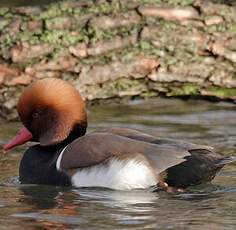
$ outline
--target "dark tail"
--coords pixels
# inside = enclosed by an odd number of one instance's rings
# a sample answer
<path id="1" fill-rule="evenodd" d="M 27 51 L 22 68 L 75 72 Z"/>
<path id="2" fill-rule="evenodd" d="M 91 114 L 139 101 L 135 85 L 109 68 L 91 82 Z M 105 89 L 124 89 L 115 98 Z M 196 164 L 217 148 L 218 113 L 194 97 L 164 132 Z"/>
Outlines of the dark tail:
<path id="1" fill-rule="evenodd" d="M 222 166 L 222 167 L 227 164 L 229 164 L 235 162 L 236 162 L 236 156 L 226 156 L 228 157 L 224 157 L 218 160 L 218 162 L 216 162 L 216 166 Z"/>

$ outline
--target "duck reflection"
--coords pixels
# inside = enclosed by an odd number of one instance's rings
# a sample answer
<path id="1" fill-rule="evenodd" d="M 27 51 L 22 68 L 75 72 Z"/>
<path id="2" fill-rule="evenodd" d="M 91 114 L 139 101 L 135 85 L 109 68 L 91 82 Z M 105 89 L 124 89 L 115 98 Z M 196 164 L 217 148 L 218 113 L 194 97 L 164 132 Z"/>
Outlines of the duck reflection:
<path id="1" fill-rule="evenodd" d="M 43 186 L 29 185 L 23 185 L 19 187 L 19 188 L 22 193 L 22 195 L 19 200 L 19 202 L 26 204 L 27 207 L 31 206 L 31 209 L 26 212 L 22 213 L 18 213 L 14 215 L 15 217 L 33 220 L 35 223 L 44 229 L 59 228 L 68 229 L 70 225 L 82 223 L 79 217 L 79 209 L 78 205 L 72 204 L 74 199 L 80 195 L 76 194 L 70 192 L 72 188 L 66 187 Z"/>
<path id="2" fill-rule="evenodd" d="M 66 192 L 70 190 L 70 188 L 64 187 L 45 186 L 29 185 L 22 185 L 21 187 L 20 185 L 20 190 L 22 193 L 22 197 L 20 198 L 20 202 L 24 202 L 28 205 L 32 205 L 36 207 L 34 208 L 41 209 L 48 209 L 56 207 L 60 205 L 60 201 L 59 197 L 63 195 Z"/>
<path id="3" fill-rule="evenodd" d="M 153 210 L 152 204 L 157 202 L 159 198 L 159 194 L 151 191 L 138 190 L 129 192 L 108 190 L 109 189 L 76 189 L 63 187 L 43 186 L 24 186 L 26 185 L 20 187 L 22 195 L 19 201 L 32 208 L 26 212 L 15 214 L 15 217 L 33 220 L 38 226 L 38 224 L 45 229 L 49 229 L 53 227 L 66 229 L 72 226 L 89 226 L 94 227 L 96 223 L 110 225 L 117 220 L 121 221 L 126 220 L 134 221 L 131 213 L 140 213 L 144 211 L 146 214 L 139 217 L 135 217 L 135 221 L 141 221 L 145 218 L 150 218 Z M 101 213 L 107 213 L 102 218 Z"/>

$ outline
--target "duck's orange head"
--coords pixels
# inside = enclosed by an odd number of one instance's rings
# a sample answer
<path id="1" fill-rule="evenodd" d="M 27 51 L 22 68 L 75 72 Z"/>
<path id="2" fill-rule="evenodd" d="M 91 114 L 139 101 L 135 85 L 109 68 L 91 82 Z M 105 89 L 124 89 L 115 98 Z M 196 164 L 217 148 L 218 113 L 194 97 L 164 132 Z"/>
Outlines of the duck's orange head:
<path id="1" fill-rule="evenodd" d="M 78 91 L 70 84 L 62 80 L 54 78 L 45 78 L 34 83 L 27 88 L 26 89 L 21 96 L 17 105 L 17 110 L 20 118 L 24 126 L 14 138 L 9 143 L 4 146 L 4 150 L 8 150 L 16 146 L 31 140 L 40 142 L 40 146 L 52 146 L 63 142 L 68 138 L 76 138 L 85 134 L 87 125 L 87 118 L 85 105 Z"/>

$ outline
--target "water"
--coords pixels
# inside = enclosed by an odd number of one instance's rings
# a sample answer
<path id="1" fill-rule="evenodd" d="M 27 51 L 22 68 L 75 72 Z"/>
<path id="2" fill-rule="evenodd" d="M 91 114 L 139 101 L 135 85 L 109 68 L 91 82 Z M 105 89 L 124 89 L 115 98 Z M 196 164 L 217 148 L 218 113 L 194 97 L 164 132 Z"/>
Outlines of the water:
<path id="1" fill-rule="evenodd" d="M 182 194 L 168 194 L 164 192 L 138 191 L 127 192 L 98 189 L 76 189 L 50 186 L 20 185 L 17 180 L 19 159 L 27 146 L 23 146 L 6 156 L 0 156 L 0 229 L 15 229 L 19 230 L 38 229 L 169 229 L 236 229 L 236 164 L 230 165 L 224 168 L 211 184 L 194 187 Z M 199 143 L 213 145 L 220 152 L 225 155 L 236 155 L 236 106 L 225 102 L 217 103 L 212 103 L 204 101 L 188 101 L 160 99 L 145 101 L 135 101 L 124 104 L 107 104 L 97 105 L 89 108 L 89 130 L 97 129 L 114 126 L 133 128 L 163 137 L 174 138 Z M 20 123 L 0 124 L 0 145 L 6 142 L 16 131 L 20 127 Z"/>

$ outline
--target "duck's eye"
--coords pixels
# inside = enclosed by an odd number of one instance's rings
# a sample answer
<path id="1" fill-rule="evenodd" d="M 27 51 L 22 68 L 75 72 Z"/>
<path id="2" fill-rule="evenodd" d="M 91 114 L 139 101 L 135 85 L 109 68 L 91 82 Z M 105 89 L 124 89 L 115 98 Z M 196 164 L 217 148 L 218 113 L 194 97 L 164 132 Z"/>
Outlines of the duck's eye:
<path id="1" fill-rule="evenodd" d="M 45 112 L 45 110 L 39 109 L 35 110 L 32 114 L 32 118 L 35 119 L 41 117 Z"/>
<path id="2" fill-rule="evenodd" d="M 36 112 L 32 114 L 32 117 L 35 119 L 39 117 L 41 115 L 37 112 Z"/>

